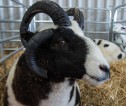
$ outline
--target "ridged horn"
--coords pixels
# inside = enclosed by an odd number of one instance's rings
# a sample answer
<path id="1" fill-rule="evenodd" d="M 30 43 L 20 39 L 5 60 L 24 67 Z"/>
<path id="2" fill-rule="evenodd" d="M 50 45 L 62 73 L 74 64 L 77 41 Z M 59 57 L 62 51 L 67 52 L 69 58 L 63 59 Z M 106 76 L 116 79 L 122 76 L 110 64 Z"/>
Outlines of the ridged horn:
<path id="1" fill-rule="evenodd" d="M 41 44 L 42 45 L 44 42 L 48 41 L 53 34 L 54 29 L 53 31 L 53 29 L 48 29 L 46 30 L 45 30 L 34 35 L 29 41 L 25 52 L 26 62 L 30 70 L 31 70 L 37 75 L 46 79 L 48 78 L 47 73 L 47 71 L 42 68 L 39 67 L 37 61 L 36 57 L 37 53 L 37 50 Z"/>
<path id="2" fill-rule="evenodd" d="M 72 8 L 67 11 L 66 12 L 69 16 L 73 16 L 75 21 L 77 21 L 77 22 L 82 30 L 84 29 L 84 17 L 82 11 L 78 10 L 80 9 L 74 8 Z"/>
<path id="3" fill-rule="evenodd" d="M 29 25 L 33 17 L 38 13 L 44 13 L 50 16 L 52 19 L 55 25 L 62 26 L 70 26 L 71 24 L 71 23 L 67 14 L 59 5 L 52 1 L 46 0 L 41 0 L 43 1 L 39 1 L 34 4 L 31 6 L 29 8 L 26 12 L 22 20 L 20 28 L 20 34 L 22 43 L 24 46 L 25 48 L 27 45 L 26 39 L 27 37 L 25 36 L 29 36 L 31 37 L 35 34 L 32 34 L 29 30 L 28 32 Z"/>

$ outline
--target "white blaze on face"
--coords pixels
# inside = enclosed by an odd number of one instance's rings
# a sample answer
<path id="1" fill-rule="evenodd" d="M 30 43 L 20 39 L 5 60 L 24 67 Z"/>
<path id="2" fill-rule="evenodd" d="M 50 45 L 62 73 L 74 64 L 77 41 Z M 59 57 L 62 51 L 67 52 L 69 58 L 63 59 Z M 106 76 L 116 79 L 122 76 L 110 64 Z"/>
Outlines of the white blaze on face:
<path id="1" fill-rule="evenodd" d="M 94 85 L 98 85 L 103 83 L 104 81 L 105 80 L 101 81 L 97 81 L 91 78 L 91 77 L 95 77 L 96 78 L 101 79 L 106 77 L 106 73 L 99 68 L 100 65 L 104 65 L 109 68 L 110 67 L 103 55 L 97 45 L 94 44 L 91 39 L 85 37 L 85 40 L 88 46 L 89 52 L 88 50 L 87 58 L 85 64 L 84 64 L 87 71 L 87 72 L 86 76 L 85 74 L 83 78 L 87 80 L 89 82 Z"/>
<path id="2" fill-rule="evenodd" d="M 86 42 L 88 50 L 88 53 L 86 55 L 86 60 L 84 64 L 85 69 L 86 67 L 86 73 L 88 73 L 84 75 L 83 79 L 87 80 L 90 84 L 94 85 L 98 85 L 101 84 L 107 80 L 108 78 L 105 72 L 100 69 L 99 66 L 102 65 L 103 65 L 109 68 L 110 67 L 106 60 L 97 46 L 90 38 L 86 37 L 85 37 L 83 32 L 76 21 L 71 21 L 72 25 L 73 26 L 68 27 L 73 30 L 75 34 L 81 38 Z M 100 81 L 95 80 L 98 79 L 96 78 L 100 79 L 104 79 L 104 80 Z M 96 79 L 92 78 L 95 77 Z M 107 78 L 105 79 L 103 78 Z"/>

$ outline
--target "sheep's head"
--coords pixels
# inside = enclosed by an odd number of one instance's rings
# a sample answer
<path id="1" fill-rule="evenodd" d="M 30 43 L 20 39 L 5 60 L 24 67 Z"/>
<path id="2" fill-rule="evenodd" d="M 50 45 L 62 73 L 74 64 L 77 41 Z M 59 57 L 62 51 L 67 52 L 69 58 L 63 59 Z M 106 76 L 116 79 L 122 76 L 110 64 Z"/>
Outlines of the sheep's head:
<path id="1" fill-rule="evenodd" d="M 103 55 L 106 59 L 108 62 L 108 63 L 112 63 L 110 62 L 118 60 L 125 58 L 125 53 L 121 50 L 119 46 L 114 43 L 111 42 L 106 40 L 100 39 L 94 39 L 93 42 L 94 40 L 95 44 L 97 44 L 101 51 Z"/>
<path id="2" fill-rule="evenodd" d="M 67 13 L 58 5 L 52 1 L 48 1 L 44 0 L 46 1 L 40 1 L 32 5 L 27 11 L 24 16 L 22 21 L 20 30 L 22 43 L 26 48 L 26 50 L 25 55 L 27 64 L 30 70 L 32 71 L 39 76 L 44 78 L 47 79 L 51 79 L 51 77 L 56 78 L 56 79 L 59 77 L 64 78 L 85 79 L 90 83 L 94 85 L 97 85 L 102 83 L 106 81 L 105 80 L 109 79 L 110 74 L 109 70 L 109 66 L 102 54 L 98 48 L 93 42 L 92 40 L 84 36 L 83 30 L 84 20 L 82 13 L 82 12 L 77 9 L 71 9 L 67 11 Z M 42 12 L 48 14 L 52 19 L 55 25 L 57 25 L 57 28 L 53 29 L 47 29 L 36 34 L 31 33 L 33 32 L 28 31 L 29 24 L 35 14 L 40 13 L 38 12 Z M 48 59 L 48 65 L 49 63 L 51 68 L 47 71 L 41 67 L 40 67 L 36 58 L 38 53 L 38 48 L 43 50 L 43 52 L 46 51 Z M 74 16 L 74 21 L 70 21 L 68 15 L 70 15 Z M 28 42 L 27 44 L 26 40 L 26 36 L 30 36 L 31 38 Z"/>

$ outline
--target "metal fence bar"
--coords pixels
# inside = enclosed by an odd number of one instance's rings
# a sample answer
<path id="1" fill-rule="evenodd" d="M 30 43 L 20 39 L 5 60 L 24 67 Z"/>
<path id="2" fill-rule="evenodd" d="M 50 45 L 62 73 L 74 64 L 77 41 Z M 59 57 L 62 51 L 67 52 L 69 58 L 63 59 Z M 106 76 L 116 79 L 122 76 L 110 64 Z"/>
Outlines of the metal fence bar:
<path id="1" fill-rule="evenodd" d="M 15 40 L 9 40 L 15 42 L 20 42 L 22 40 L 18 39 L 13 39 Z"/>
<path id="2" fill-rule="evenodd" d="M 28 9 L 28 6 L 24 5 L 24 4 L 14 0 L 10 0 L 12 1 L 19 5 L 20 5 L 25 8 Z"/>
<path id="3" fill-rule="evenodd" d="M 96 24 L 109 24 L 111 22 L 97 22 L 89 21 L 85 21 L 85 23 L 89 23 Z"/>
<path id="4" fill-rule="evenodd" d="M 3 45 L 1 43 L 0 46 L 1 53 L 2 59 L 4 56 L 4 52 Z M 4 60 L 3 65 L 4 71 L 6 71 L 6 65 Z"/>
<path id="5" fill-rule="evenodd" d="M 109 9 L 103 8 L 88 8 L 76 7 L 77 8 L 83 10 L 100 10 L 109 11 Z M 65 7 L 62 6 L 63 9 L 69 9 L 70 7 Z M 75 7 L 71 7 L 72 8 L 73 8 Z"/>
<path id="6" fill-rule="evenodd" d="M 0 20 L 0 23 L 20 23 L 22 21 L 20 20 Z"/>
<path id="7" fill-rule="evenodd" d="M 1 33 L 11 33 L 15 32 L 15 33 L 20 31 L 18 30 L 0 30 Z"/>
<path id="8" fill-rule="evenodd" d="M 84 31 L 84 33 L 100 33 L 105 34 L 110 32 L 108 31 L 103 31 L 105 32 L 101 31 L 103 32 L 97 31 Z"/>
<path id="9" fill-rule="evenodd" d="M 12 36 L 14 37 L 5 38 L 7 39 L 0 40 L 0 43 L 3 43 L 13 39 L 19 38 L 21 36 Z"/>
<path id="10" fill-rule="evenodd" d="M 2 63 L 9 58 L 20 51 L 23 50 L 23 47 L 20 48 L 9 54 L 1 59 L 0 58 L 0 63 Z"/>
<path id="11" fill-rule="evenodd" d="M 120 5 L 116 7 L 115 8 L 113 12 L 115 16 L 115 14 L 116 10 L 125 6 L 126 6 L 126 4 L 122 4 L 124 5 Z"/>
<path id="12" fill-rule="evenodd" d="M 86 21 L 83 23 L 87 23 L 100 24 L 109 24 L 111 22 L 98 22 L 90 21 Z M 35 20 L 36 23 L 53 23 L 53 21 L 49 20 Z"/>
<path id="13" fill-rule="evenodd" d="M 112 41 L 113 31 L 113 20 L 114 22 L 113 13 L 113 8 L 111 11 L 111 18 L 109 31 L 109 41 Z"/>
<path id="14" fill-rule="evenodd" d="M 120 34 L 126 35 L 126 33 L 117 32 L 113 31 L 113 33 Z"/>
<path id="15" fill-rule="evenodd" d="M 10 51 L 14 51 L 18 49 L 19 48 L 4 48 L 4 52 L 5 50 Z"/>
<path id="16" fill-rule="evenodd" d="M 11 6 L 9 5 L 0 5 L 0 8 L 24 8 L 22 6 L 16 5 Z"/>
<path id="17" fill-rule="evenodd" d="M 120 5 L 112 9 L 112 13 L 111 22 L 109 34 L 109 40 L 112 41 L 113 41 L 113 24 L 118 22 L 114 22 L 114 17 L 116 13 L 117 9 L 121 8 L 125 6 L 126 6 L 126 4 L 122 4 L 124 5 Z"/>
<path id="18" fill-rule="evenodd" d="M 114 41 L 112 42 L 118 44 L 116 45 L 121 45 L 125 47 L 126 47 L 126 45 L 121 43 L 118 43 Z"/>
<path id="19" fill-rule="evenodd" d="M 9 18 L 8 16 L 9 20 L 13 20 L 14 18 L 14 8 L 12 8 L 8 9 L 9 13 L 8 12 L 9 16 Z M 14 24 L 15 23 L 10 23 L 12 24 L 7 24 L 9 25 L 9 29 L 12 29 L 10 30 L 15 29 Z M 10 0 L 8 1 L 9 5 L 12 5 L 12 2 Z M 14 34 L 14 32 L 12 32 L 11 35 L 12 37 Z"/>
<path id="20" fill-rule="evenodd" d="M 126 20 L 122 20 L 120 21 L 114 21 L 114 23 L 126 23 Z"/>

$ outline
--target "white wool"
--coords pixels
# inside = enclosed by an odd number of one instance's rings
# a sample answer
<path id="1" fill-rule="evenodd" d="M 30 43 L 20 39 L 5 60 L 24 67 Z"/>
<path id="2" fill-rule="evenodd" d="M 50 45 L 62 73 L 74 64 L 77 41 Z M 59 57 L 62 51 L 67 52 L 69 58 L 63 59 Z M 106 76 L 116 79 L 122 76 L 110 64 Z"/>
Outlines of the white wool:
<path id="1" fill-rule="evenodd" d="M 70 98 L 70 93 L 72 89 L 72 88 L 73 87 L 69 85 L 69 81 L 64 81 L 64 82 L 57 84 L 53 84 L 52 89 L 52 91 L 49 95 L 49 99 L 43 100 L 40 101 L 39 106 L 74 106 L 76 97 L 76 87 L 78 87 L 78 85 L 76 82 L 73 86 L 74 86 L 74 93 L 72 98 L 70 102 L 68 102 Z"/>
<path id="2" fill-rule="evenodd" d="M 83 32 L 76 21 L 72 20 L 71 23 L 72 25 L 69 27 L 67 28 L 69 28 L 78 36 L 82 38 L 84 38 L 84 33 Z"/>

